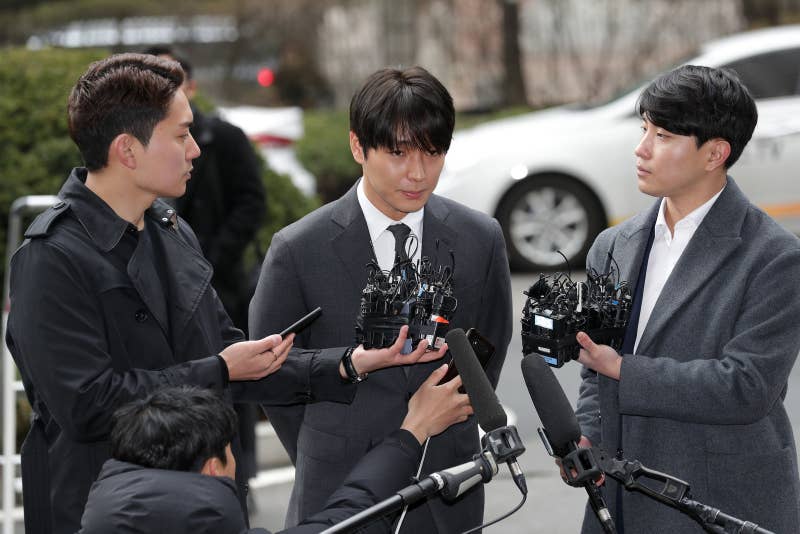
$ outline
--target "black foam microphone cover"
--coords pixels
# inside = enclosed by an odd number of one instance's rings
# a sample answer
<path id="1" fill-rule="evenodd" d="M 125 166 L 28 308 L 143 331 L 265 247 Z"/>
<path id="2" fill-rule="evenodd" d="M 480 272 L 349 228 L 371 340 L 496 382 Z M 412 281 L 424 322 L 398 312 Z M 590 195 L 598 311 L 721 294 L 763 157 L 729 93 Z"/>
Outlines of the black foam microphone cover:
<path id="1" fill-rule="evenodd" d="M 540 356 L 533 354 L 523 358 L 521 363 L 522 373 L 532 401 L 550 441 L 554 447 L 560 448 L 574 442 L 578 442 L 581 437 L 581 430 L 574 411 L 561 386 L 551 369 Z"/>
<path id="2" fill-rule="evenodd" d="M 485 433 L 507 425 L 507 419 L 506 414 L 470 344 L 465 333 L 462 329 L 453 329 L 447 333 L 446 340 L 464 387 L 467 393 L 479 424 Z"/>

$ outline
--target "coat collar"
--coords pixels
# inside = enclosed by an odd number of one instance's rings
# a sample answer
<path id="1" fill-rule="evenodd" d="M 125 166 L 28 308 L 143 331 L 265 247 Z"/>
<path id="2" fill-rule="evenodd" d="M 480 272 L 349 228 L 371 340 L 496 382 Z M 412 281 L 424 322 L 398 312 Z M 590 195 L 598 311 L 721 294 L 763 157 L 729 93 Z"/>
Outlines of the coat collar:
<path id="1" fill-rule="evenodd" d="M 730 176 L 725 188 L 696 231 L 666 282 L 655 304 L 657 313 L 653 313 L 641 337 L 637 351 L 646 354 L 651 344 L 658 338 L 658 333 L 668 325 L 672 316 L 681 310 L 741 244 L 741 232 L 748 209 L 749 202 Z"/>
<path id="2" fill-rule="evenodd" d="M 109 205 L 85 185 L 88 174 L 87 168 L 74 168 L 59 192 L 58 196 L 69 204 L 71 210 L 96 246 L 105 252 L 112 250 L 119 242 L 125 232 L 131 224 L 117 215 Z"/>

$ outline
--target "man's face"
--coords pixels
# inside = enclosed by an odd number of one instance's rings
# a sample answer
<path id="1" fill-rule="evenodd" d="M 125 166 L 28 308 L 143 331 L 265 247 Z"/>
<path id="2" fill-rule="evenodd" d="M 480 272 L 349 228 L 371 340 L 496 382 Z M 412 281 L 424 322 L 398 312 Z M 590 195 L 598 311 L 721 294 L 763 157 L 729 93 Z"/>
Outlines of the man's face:
<path id="1" fill-rule="evenodd" d="M 691 193 L 706 173 L 706 165 L 708 161 L 707 143 L 698 148 L 695 137 L 675 134 L 657 126 L 644 119 L 642 125 L 643 134 L 640 142 L 634 152 L 636 156 L 636 167 L 639 189 L 645 194 L 656 197 L 675 197 Z"/>
<path id="2" fill-rule="evenodd" d="M 414 148 L 410 148 L 399 140 L 397 149 L 393 150 L 386 148 L 370 149 L 365 156 L 360 143 L 354 133 L 350 131 L 350 146 L 354 159 L 362 166 L 364 177 L 364 191 L 371 203 L 383 213 L 394 220 L 399 220 L 409 213 L 417 211 L 424 207 L 438 182 L 445 158 L 445 154 L 424 152 Z"/>
<path id="3" fill-rule="evenodd" d="M 194 118 L 188 102 L 183 92 L 179 90 L 175 94 L 165 118 L 156 125 L 146 147 L 137 141 L 133 145 L 136 153 L 136 186 L 142 191 L 157 197 L 178 197 L 184 194 L 192 166 L 191 160 L 200 155 L 200 149 L 188 130 Z"/>

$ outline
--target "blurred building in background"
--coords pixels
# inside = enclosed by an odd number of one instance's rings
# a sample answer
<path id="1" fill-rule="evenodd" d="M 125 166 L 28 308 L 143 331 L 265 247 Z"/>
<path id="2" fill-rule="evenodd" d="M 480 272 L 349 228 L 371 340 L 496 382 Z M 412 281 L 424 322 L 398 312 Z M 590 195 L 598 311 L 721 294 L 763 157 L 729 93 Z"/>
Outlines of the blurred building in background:
<path id="1" fill-rule="evenodd" d="M 180 0 L 168 3 L 144 0 L 135 5 L 119 0 L 109 0 L 102 8 L 92 0 L 7 0 L 7 7 L 0 6 L 0 42 L 30 46 L 106 47 L 114 51 L 137 50 L 151 44 L 171 44 L 197 60 L 196 76 L 214 100 L 259 105 L 346 106 L 356 86 L 368 73 L 387 65 L 423 64 L 447 85 L 461 110 L 484 110 L 513 105 L 538 106 L 568 102 L 594 102 L 606 100 L 644 78 L 694 52 L 699 43 L 750 27 L 798 20 L 800 0 L 530 0 Z"/>

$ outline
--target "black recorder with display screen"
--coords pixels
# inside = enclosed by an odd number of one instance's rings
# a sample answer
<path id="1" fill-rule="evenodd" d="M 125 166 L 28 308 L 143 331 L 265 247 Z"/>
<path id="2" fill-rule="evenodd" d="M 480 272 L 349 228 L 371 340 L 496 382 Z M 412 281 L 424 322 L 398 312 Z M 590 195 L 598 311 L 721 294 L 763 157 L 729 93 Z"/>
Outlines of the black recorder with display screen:
<path id="1" fill-rule="evenodd" d="M 470 328 L 466 333 L 467 339 L 482 367 L 485 370 L 489 362 L 495 351 L 495 347 L 475 328 Z M 440 384 L 446 383 L 454 378 L 458 375 L 458 371 L 455 365 L 454 359 L 451 357 L 448 363 L 448 369 L 445 375 L 439 383 Z M 459 388 L 459 392 L 464 392 L 463 386 Z"/>

